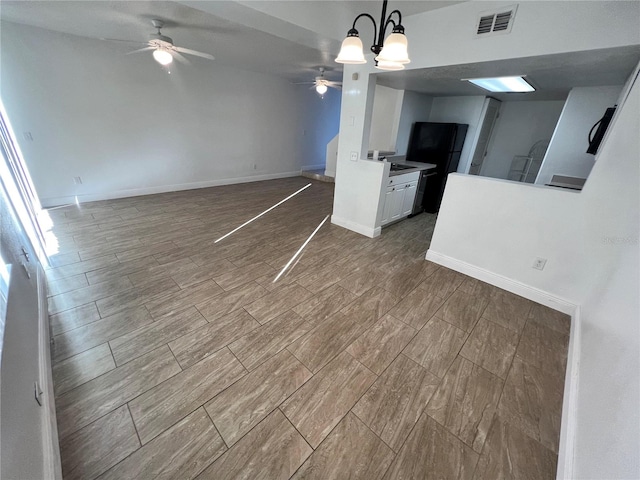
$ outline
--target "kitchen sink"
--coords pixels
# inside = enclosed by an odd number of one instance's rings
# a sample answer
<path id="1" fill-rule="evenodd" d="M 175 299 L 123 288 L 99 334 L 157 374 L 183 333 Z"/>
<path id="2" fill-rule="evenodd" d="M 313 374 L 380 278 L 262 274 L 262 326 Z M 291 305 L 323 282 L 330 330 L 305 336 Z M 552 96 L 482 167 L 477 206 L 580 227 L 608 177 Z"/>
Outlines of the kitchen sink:
<path id="1" fill-rule="evenodd" d="M 412 166 L 402 164 L 392 163 L 391 164 L 390 171 L 399 171 L 408 169 L 412 169 L 417 168 Z"/>

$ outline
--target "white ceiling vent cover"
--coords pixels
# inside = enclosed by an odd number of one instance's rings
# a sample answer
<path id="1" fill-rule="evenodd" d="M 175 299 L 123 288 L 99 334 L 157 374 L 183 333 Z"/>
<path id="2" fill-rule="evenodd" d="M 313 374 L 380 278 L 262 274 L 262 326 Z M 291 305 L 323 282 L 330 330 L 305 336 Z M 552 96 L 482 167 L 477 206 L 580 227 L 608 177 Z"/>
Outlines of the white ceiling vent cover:
<path id="1" fill-rule="evenodd" d="M 510 32 L 512 27 L 513 22 L 517 8 L 517 4 L 512 6 L 504 7 L 498 10 L 483 12 L 480 15 L 477 23 L 476 36 L 487 36 L 495 34 L 505 34 Z"/>

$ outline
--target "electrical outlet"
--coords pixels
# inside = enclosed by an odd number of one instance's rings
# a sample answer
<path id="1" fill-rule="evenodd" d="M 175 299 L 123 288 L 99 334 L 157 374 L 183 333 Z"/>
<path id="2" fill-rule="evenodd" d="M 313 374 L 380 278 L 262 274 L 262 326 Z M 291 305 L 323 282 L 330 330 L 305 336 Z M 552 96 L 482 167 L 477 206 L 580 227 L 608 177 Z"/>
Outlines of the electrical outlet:
<path id="1" fill-rule="evenodd" d="M 356 162 L 358 159 L 358 152 L 354 151 L 353 151 L 351 152 L 350 153 L 350 160 Z"/>
<path id="2" fill-rule="evenodd" d="M 82 184 L 82 180 L 80 176 L 75 176 L 77 177 L 73 177 L 73 180 L 75 185 L 79 185 Z"/>
<path id="3" fill-rule="evenodd" d="M 537 257 L 534 261 L 533 265 L 532 266 L 534 269 L 543 270 L 545 267 L 547 260 L 548 259 Z"/>

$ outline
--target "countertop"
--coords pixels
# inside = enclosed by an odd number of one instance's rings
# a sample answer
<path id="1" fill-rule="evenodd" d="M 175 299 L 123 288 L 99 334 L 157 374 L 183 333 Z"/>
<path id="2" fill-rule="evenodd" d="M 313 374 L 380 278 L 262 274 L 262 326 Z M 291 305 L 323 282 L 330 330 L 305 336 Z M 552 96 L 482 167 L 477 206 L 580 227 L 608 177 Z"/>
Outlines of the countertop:
<path id="1" fill-rule="evenodd" d="M 411 166 L 416 168 L 399 170 L 397 171 L 389 171 L 389 177 L 426 170 L 430 170 L 435 169 L 438 165 L 428 163 L 424 163 L 405 161 L 392 161 L 394 163 Z"/>

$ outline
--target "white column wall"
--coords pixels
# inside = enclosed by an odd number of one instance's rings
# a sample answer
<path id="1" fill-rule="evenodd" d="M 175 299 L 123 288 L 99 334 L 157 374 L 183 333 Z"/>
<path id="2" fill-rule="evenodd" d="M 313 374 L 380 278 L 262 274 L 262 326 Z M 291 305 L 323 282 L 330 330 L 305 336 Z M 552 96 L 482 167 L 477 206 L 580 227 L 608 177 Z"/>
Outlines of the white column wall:
<path id="1" fill-rule="evenodd" d="M 389 167 L 383 162 L 366 159 L 369 142 L 375 85 L 375 75 L 370 75 L 373 69 L 371 60 L 365 65 L 345 65 L 343 79 L 339 145 L 338 150 L 332 223 L 336 224 L 370 237 L 374 237 L 380 235 L 380 227 L 376 225 L 381 188 L 386 166 L 387 172 Z M 350 160 L 353 154 L 357 160 Z"/>
<path id="2" fill-rule="evenodd" d="M 373 106 L 369 145 L 368 150 L 391 151 L 396 152 L 396 142 L 404 92 L 403 90 L 397 90 L 381 85 L 376 85 Z"/>

